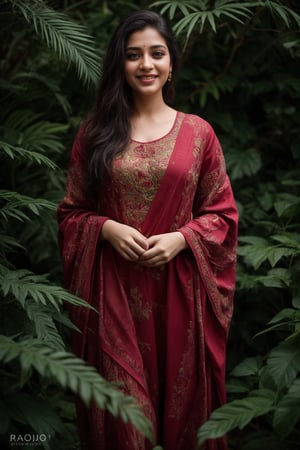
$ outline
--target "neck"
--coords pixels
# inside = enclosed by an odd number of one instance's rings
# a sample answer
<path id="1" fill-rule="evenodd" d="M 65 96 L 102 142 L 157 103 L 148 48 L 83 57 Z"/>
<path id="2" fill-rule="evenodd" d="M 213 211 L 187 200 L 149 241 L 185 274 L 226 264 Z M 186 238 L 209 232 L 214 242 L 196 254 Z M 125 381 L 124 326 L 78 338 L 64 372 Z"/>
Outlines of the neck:
<path id="1" fill-rule="evenodd" d="M 165 102 L 162 96 L 153 98 L 149 96 L 149 97 L 142 96 L 144 97 L 138 97 L 134 99 L 133 116 L 147 116 L 152 117 L 157 115 L 165 111 L 170 108 Z"/>

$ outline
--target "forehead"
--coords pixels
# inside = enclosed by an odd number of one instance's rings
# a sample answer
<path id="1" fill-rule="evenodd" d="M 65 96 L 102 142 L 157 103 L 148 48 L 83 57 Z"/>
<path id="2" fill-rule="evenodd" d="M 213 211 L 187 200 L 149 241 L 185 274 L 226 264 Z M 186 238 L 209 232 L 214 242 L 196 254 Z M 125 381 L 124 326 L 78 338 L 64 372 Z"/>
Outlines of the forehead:
<path id="1" fill-rule="evenodd" d="M 127 42 L 126 47 L 139 47 L 141 48 L 161 45 L 162 46 L 167 47 L 166 41 L 162 36 L 156 29 L 151 27 L 146 28 L 132 33 L 129 37 Z"/>

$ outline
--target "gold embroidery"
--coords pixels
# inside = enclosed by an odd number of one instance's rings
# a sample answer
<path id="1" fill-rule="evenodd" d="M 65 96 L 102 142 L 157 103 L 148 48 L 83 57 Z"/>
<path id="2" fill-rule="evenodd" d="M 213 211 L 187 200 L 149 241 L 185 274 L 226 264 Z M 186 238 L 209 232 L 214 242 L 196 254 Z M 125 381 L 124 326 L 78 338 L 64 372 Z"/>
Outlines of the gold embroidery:
<path id="1" fill-rule="evenodd" d="M 135 287 L 130 289 L 129 304 L 131 311 L 133 317 L 140 320 L 146 319 L 148 320 L 149 319 L 152 312 L 152 310 L 151 305 L 143 300 L 143 296 L 136 286 Z"/>
<path id="2" fill-rule="evenodd" d="M 124 153 L 115 158 L 113 165 L 112 188 L 109 193 L 110 199 L 110 205 L 114 208 L 116 217 L 120 217 L 123 213 L 122 222 L 135 227 L 139 229 L 160 186 L 161 182 L 169 163 L 180 127 L 184 117 L 184 113 L 178 113 L 173 129 L 165 137 L 146 143 L 139 143 L 135 141 L 131 141 Z"/>
<path id="3" fill-rule="evenodd" d="M 174 418 L 178 420 L 182 413 L 182 409 L 185 405 L 186 393 L 189 387 L 188 383 L 189 377 L 192 372 L 194 368 L 195 360 L 195 334 L 194 323 L 190 320 L 187 332 L 187 336 L 186 349 L 183 354 L 181 362 L 173 392 L 174 392 L 172 402 L 169 413 L 169 418 Z"/>

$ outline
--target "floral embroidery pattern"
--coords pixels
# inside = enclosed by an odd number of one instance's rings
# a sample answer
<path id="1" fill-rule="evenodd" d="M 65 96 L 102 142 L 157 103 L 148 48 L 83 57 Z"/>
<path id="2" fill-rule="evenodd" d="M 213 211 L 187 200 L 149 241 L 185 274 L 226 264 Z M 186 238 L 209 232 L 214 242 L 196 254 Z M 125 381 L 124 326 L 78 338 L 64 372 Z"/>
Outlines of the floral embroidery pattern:
<path id="1" fill-rule="evenodd" d="M 167 135 L 159 139 L 146 143 L 139 143 L 135 141 L 131 141 L 127 149 L 115 159 L 113 166 L 113 176 L 110 194 L 110 204 L 114 206 L 117 218 L 122 210 L 123 214 L 122 221 L 139 229 L 148 212 L 155 195 L 158 190 L 168 165 L 184 115 L 183 113 L 178 113 L 176 120 L 172 129 Z"/>

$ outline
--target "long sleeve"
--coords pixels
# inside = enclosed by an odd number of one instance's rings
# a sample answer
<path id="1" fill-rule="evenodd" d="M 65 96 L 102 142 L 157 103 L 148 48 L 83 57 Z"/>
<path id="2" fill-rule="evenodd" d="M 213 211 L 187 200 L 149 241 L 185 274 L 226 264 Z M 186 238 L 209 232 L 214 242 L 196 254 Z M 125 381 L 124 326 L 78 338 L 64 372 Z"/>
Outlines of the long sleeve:
<path id="1" fill-rule="evenodd" d="M 220 144 L 212 128 L 208 125 L 208 131 L 198 183 L 193 206 L 193 219 L 179 230 L 184 236 L 195 256 L 200 274 L 212 303 L 213 308 L 219 320 L 226 328 L 232 314 L 232 300 L 235 283 L 235 275 L 237 244 L 237 234 L 238 214 L 229 179 L 226 173 L 225 161 Z"/>
<path id="2" fill-rule="evenodd" d="M 58 208 L 57 215 L 59 226 L 58 240 L 62 258 L 64 273 L 64 279 L 66 287 L 72 288 L 72 279 L 79 277 L 84 277 L 89 278 L 96 250 L 100 237 L 102 226 L 107 217 L 103 216 L 97 214 L 97 199 L 92 196 L 88 189 L 88 169 L 84 149 L 83 128 L 81 128 L 76 137 L 72 149 L 67 178 L 66 193 Z"/>

